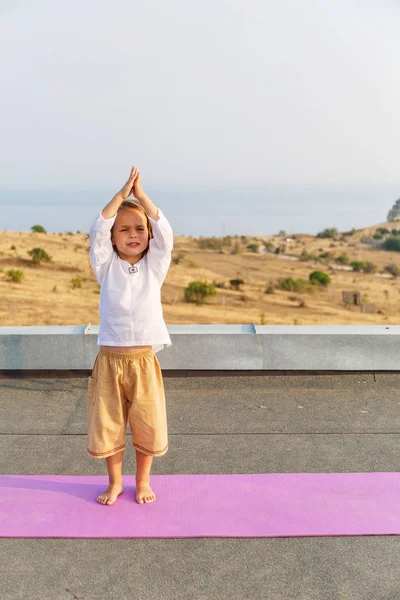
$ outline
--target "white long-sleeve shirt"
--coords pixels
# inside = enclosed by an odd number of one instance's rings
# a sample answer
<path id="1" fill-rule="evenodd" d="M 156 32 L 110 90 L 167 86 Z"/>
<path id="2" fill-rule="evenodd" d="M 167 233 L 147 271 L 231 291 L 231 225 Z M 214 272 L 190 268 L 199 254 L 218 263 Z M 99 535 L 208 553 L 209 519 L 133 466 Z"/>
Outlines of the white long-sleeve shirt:
<path id="1" fill-rule="evenodd" d="M 163 316 L 161 300 L 161 288 L 171 263 L 171 256 L 173 245 L 173 231 L 162 211 L 158 208 L 159 221 L 150 218 L 154 237 L 150 239 L 148 252 L 133 267 L 126 261 L 121 259 L 112 246 L 110 231 L 117 216 L 106 219 L 100 213 L 90 229 L 90 262 L 97 280 L 101 286 L 99 311 L 100 323 L 97 345 L 120 346 L 151 345 L 155 353 L 163 349 L 164 345 L 171 346 L 171 340 Z"/>

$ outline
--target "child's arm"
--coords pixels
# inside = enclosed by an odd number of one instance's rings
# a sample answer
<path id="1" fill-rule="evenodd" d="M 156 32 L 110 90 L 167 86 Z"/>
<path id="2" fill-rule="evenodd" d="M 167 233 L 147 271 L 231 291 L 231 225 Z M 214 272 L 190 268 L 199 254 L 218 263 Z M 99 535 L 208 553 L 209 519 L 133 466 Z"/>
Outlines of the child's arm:
<path id="1" fill-rule="evenodd" d="M 141 184 L 139 171 L 138 171 L 133 184 L 133 193 L 136 198 L 144 208 L 151 222 L 154 237 L 149 242 L 149 249 L 147 253 L 148 262 L 157 275 L 161 286 L 168 271 L 170 265 L 173 246 L 173 232 L 171 226 L 162 212 L 151 200 L 144 191 Z"/>
<path id="2" fill-rule="evenodd" d="M 146 193 L 145 193 L 141 184 L 140 174 L 138 170 L 133 182 L 133 189 L 132 189 L 134 197 L 136 198 L 145 210 L 148 216 L 155 221 L 159 220 L 157 207 L 151 200 Z"/>
<path id="3" fill-rule="evenodd" d="M 152 269 L 156 274 L 161 287 L 164 281 L 170 266 L 172 258 L 173 240 L 173 232 L 170 224 L 160 209 L 158 207 L 157 212 L 157 220 L 149 216 L 154 237 L 149 242 L 149 248 L 147 254 L 148 263 Z"/>
<path id="4" fill-rule="evenodd" d="M 97 280 L 100 285 L 101 285 L 108 267 L 111 261 L 114 252 L 111 240 L 110 230 L 115 220 L 116 216 L 106 219 L 103 216 L 101 212 L 99 212 L 98 216 L 92 225 L 89 233 L 90 239 L 90 263 Z"/>
<path id="5" fill-rule="evenodd" d="M 139 172 L 133 166 L 128 181 L 99 214 L 90 231 L 90 263 L 98 281 L 101 284 L 114 253 L 110 232 L 115 221 L 118 209 L 123 201 L 128 198 L 132 191 L 134 182 Z"/>

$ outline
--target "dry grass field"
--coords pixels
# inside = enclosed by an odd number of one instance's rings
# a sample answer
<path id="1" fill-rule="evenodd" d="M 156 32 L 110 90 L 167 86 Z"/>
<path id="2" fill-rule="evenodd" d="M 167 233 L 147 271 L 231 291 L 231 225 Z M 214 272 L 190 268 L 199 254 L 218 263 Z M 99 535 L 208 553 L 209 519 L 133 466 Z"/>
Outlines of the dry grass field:
<path id="1" fill-rule="evenodd" d="M 350 236 L 337 235 L 334 239 L 298 234 L 294 240 L 283 234 L 259 238 L 258 243 L 269 241 L 276 247 L 284 243 L 285 249 L 283 255 L 272 252 L 253 253 L 246 246 L 257 238 L 232 238 L 240 250 L 235 254 L 227 245 L 223 251 L 199 249 L 198 238 L 176 236 L 173 259 L 181 257 L 179 263 L 172 263 L 162 290 L 164 317 L 167 324 L 180 323 L 325 324 L 397 324 L 399 315 L 400 280 L 384 273 L 385 264 L 400 264 L 400 253 L 376 249 L 360 240 L 363 236 L 371 237 L 378 227 L 397 227 L 392 223 L 382 223 L 357 232 Z M 27 325 L 71 325 L 98 324 L 99 287 L 90 267 L 85 233 L 65 234 L 3 231 L 0 237 L 0 326 Z M 301 293 L 284 291 L 276 288 L 274 293 L 264 293 L 269 284 L 276 284 L 279 278 L 307 278 L 313 270 L 322 270 L 330 275 L 331 283 L 327 286 L 313 286 L 313 292 Z M 184 301 L 184 289 L 190 282 L 200 280 L 226 285 L 216 288 L 216 295 L 208 297 L 203 305 Z M 343 252 L 347 253 L 350 260 L 372 261 L 377 267 L 377 273 L 366 273 L 344 270 L 333 260 Z M 360 291 L 363 304 L 374 303 L 376 308 L 374 313 L 362 313 L 361 306 L 343 304 L 342 291 Z M 310 254 L 333 253 L 325 265 L 315 261 L 301 261 L 297 258 L 305 248 Z M 39 246 L 53 258 L 36 266 L 27 251 Z M 9 273 L 13 269 L 23 270 L 23 279 L 18 283 L 10 280 Z M 230 279 L 244 279 L 241 289 L 235 290 L 229 284 Z M 81 287 L 73 287 L 72 278 L 81 277 Z"/>

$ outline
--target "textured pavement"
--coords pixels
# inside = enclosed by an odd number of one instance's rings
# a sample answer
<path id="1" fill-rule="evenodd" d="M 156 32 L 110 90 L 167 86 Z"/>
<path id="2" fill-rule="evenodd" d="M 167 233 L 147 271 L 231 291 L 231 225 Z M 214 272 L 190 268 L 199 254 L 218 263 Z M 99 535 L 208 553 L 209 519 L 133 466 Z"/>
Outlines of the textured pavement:
<path id="1" fill-rule="evenodd" d="M 185 539 L 1 539 L 0 584 L 1 597 L 7 599 L 48 600 L 71 599 L 94 600 L 134 598 L 138 600 L 224 599 L 311 600 L 400 600 L 400 537 L 393 536 L 238 539 L 209 538 Z M 152 474 L 196 473 L 348 472 L 355 471 L 399 471 L 400 443 L 400 374 L 389 374 L 214 376 L 176 377 L 164 372 L 169 430 L 169 449 L 165 456 L 154 459 Z M 5 474 L 106 474 L 105 461 L 91 459 L 86 452 L 86 377 L 60 373 L 57 377 L 4 375 L 0 379 L 0 473 Z M 135 473 L 135 454 L 128 442 L 124 463 L 124 473 Z"/>

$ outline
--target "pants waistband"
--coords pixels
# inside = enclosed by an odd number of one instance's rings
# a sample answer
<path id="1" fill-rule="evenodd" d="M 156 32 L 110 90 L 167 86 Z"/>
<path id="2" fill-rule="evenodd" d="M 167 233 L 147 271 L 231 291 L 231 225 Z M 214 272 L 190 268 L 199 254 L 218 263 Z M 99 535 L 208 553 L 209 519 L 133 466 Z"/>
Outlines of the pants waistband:
<path id="1" fill-rule="evenodd" d="M 100 348 L 99 355 L 103 355 L 112 357 L 117 358 L 133 358 L 133 357 L 137 358 L 148 355 L 153 355 L 154 353 L 153 349 L 151 348 L 139 349 L 141 348 L 128 350 L 125 352 L 121 352 L 105 349 Z"/>

